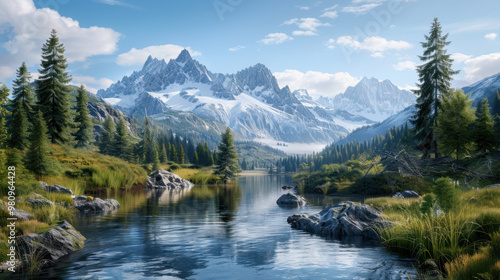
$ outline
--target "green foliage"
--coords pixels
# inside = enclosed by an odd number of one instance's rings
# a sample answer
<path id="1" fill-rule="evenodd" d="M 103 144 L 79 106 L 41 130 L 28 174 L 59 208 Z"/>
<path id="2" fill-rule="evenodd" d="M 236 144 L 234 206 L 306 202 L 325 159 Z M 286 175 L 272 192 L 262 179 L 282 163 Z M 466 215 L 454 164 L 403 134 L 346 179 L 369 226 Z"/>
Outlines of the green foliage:
<path id="1" fill-rule="evenodd" d="M 10 91 L 5 84 L 1 83 L 0 84 L 0 118 L 4 118 L 10 114 L 6 108 L 6 107 L 8 100 L 8 98 Z"/>
<path id="2" fill-rule="evenodd" d="M 58 143 L 63 144 L 70 142 L 70 129 L 71 119 L 69 103 L 69 97 L 70 89 L 67 84 L 71 81 L 71 77 L 66 70 L 67 64 L 64 54 L 65 49 L 62 43 L 60 43 L 55 30 L 52 30 L 51 36 L 42 47 L 42 58 L 39 78 L 37 79 L 38 89 L 37 88 L 39 108 L 42 112 L 48 127 L 48 133 L 49 137 L 53 143 Z"/>
<path id="3" fill-rule="evenodd" d="M 173 171 L 177 170 L 181 168 L 180 165 L 179 165 L 175 163 L 169 166 L 171 167 L 169 169 Z"/>
<path id="4" fill-rule="evenodd" d="M 29 136 L 28 131 L 29 123 L 27 115 L 24 108 L 22 104 L 22 100 L 18 99 L 19 100 L 15 101 L 14 100 L 13 119 L 11 123 L 10 136 L 10 147 L 18 149 L 23 150 L 28 147 L 29 141 L 28 142 Z"/>
<path id="5" fill-rule="evenodd" d="M 420 204 L 420 210 L 422 213 L 422 214 L 430 216 L 435 214 L 435 206 L 437 202 L 437 199 L 435 195 L 431 193 L 424 196 L 421 203 Z"/>
<path id="6" fill-rule="evenodd" d="M 159 156 L 159 161 L 162 163 L 166 163 L 168 161 L 166 149 L 164 143 L 163 145 L 162 143 L 161 148 Z"/>
<path id="7" fill-rule="evenodd" d="M 75 121 L 77 124 L 78 129 L 75 135 L 75 139 L 77 142 L 76 147 L 81 148 L 89 147 L 93 140 L 93 135 L 92 131 L 93 129 L 92 122 L 89 116 L 89 111 L 87 107 L 88 97 L 85 89 L 82 84 L 78 91 L 77 101 L 76 116 Z"/>
<path id="8" fill-rule="evenodd" d="M 436 196 L 438 203 L 440 207 L 443 211 L 448 212 L 454 207 L 457 202 L 457 191 L 455 187 L 451 182 L 450 178 L 444 177 L 446 178 L 440 178 L 437 180 L 433 190 L 433 192 Z"/>
<path id="9" fill-rule="evenodd" d="M 23 164 L 22 159 L 23 159 L 23 155 L 21 151 L 15 148 L 14 148 L 7 150 L 7 160 L 6 165 L 9 166 L 15 166 L 16 168 L 16 170 L 20 170 L 20 172 L 23 168 Z"/>
<path id="10" fill-rule="evenodd" d="M 101 139 L 99 144 L 100 150 L 101 153 L 106 154 L 112 154 L 113 152 L 113 146 L 115 131 L 115 124 L 112 118 L 108 116 L 105 120 L 104 125 L 104 130 L 102 133 Z"/>
<path id="11" fill-rule="evenodd" d="M 0 149 L 5 149 L 6 147 L 7 140 L 8 134 L 7 136 L 6 122 L 5 117 L 0 117 Z"/>
<path id="12" fill-rule="evenodd" d="M 445 94 L 450 91 L 451 76 L 459 72 L 451 69 L 453 61 L 447 53 L 446 47 L 451 43 L 447 40 L 448 34 L 443 35 L 440 23 L 436 17 L 432 24 L 430 34 L 425 36 L 425 42 L 420 43 L 424 49 L 423 55 L 419 58 L 425 63 L 417 67 L 417 71 L 419 76 L 418 90 L 413 91 L 418 96 L 416 106 L 417 110 L 411 121 L 414 125 L 415 138 L 420 141 L 419 146 L 423 151 L 423 157 L 428 158 L 433 151 L 438 157 L 437 143 L 434 134 L 434 127 L 438 125 L 436 119 L 438 116 L 438 112 L 441 105 L 441 100 L 440 96 Z"/>
<path id="13" fill-rule="evenodd" d="M 34 122 L 33 131 L 30 138 L 30 144 L 29 149 L 25 157 L 25 167 L 36 175 L 40 176 L 41 175 L 48 174 L 50 168 L 50 164 L 49 160 L 47 156 L 47 144 L 48 140 L 47 133 L 48 130 L 41 111 L 37 111 L 37 116 Z"/>
<path id="14" fill-rule="evenodd" d="M 476 119 L 475 112 L 475 108 L 471 108 L 473 100 L 469 99 L 470 95 L 466 95 L 460 90 L 456 90 L 444 95 L 441 104 L 441 109 L 439 112 L 437 119 L 437 126 L 435 130 L 436 137 L 440 148 L 445 154 L 455 154 L 457 160 L 466 155 L 473 149 L 473 144 L 472 131 L 470 127 Z"/>
<path id="15" fill-rule="evenodd" d="M 238 154 L 234 145 L 233 137 L 230 129 L 228 127 L 222 135 L 222 140 L 219 145 L 219 149 L 218 160 L 215 167 L 214 174 L 222 177 L 223 181 L 226 182 L 237 175 L 237 173 L 242 172 L 238 162 Z"/>
<path id="16" fill-rule="evenodd" d="M 115 155 L 120 158 L 129 159 L 131 154 L 131 147 L 130 142 L 128 138 L 128 129 L 123 118 L 120 118 L 117 128 L 113 145 L 113 150 Z"/>
<path id="17" fill-rule="evenodd" d="M 495 145 L 494 124 L 489 108 L 488 103 L 488 99 L 484 98 L 481 102 L 477 115 L 477 120 L 475 126 L 474 133 L 476 146 L 476 150 L 480 152 L 484 152 L 491 151 Z"/>

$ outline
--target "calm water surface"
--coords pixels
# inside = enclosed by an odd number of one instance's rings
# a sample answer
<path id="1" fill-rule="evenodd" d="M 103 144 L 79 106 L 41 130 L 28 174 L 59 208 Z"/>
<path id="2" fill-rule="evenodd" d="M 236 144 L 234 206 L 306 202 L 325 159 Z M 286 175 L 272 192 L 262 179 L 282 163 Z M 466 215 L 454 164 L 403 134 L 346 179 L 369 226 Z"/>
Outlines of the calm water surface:
<path id="1" fill-rule="evenodd" d="M 326 200 L 316 197 L 312 197 L 313 204 L 299 209 L 282 209 L 276 205 L 276 200 L 286 191 L 281 189 L 282 185 L 291 183 L 285 176 L 241 176 L 238 185 L 226 187 L 215 187 L 197 186 L 189 192 L 142 193 L 117 197 L 123 207 L 118 212 L 110 216 L 87 219 L 75 223 L 75 227 L 87 238 L 85 248 L 60 260 L 57 266 L 45 271 L 40 277 L 50 279 L 344 279 L 417 279 L 411 261 L 386 252 L 384 248 L 359 240 L 342 241 L 329 240 L 291 229 L 286 220 L 288 216 L 299 212 L 315 213 L 320 211 L 324 205 L 339 202 L 341 198 Z"/>

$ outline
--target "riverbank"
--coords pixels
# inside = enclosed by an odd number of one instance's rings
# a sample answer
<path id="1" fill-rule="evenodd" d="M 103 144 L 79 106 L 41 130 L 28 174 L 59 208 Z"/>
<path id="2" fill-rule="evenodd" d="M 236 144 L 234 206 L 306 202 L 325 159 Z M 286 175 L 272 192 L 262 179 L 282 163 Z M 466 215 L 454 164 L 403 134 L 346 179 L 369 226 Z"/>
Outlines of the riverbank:
<path id="1" fill-rule="evenodd" d="M 428 198 L 402 199 L 386 197 L 367 199 L 365 203 L 383 212 L 388 220 L 396 225 L 379 231 L 384 244 L 389 250 L 415 258 L 422 264 L 429 260 L 435 262 L 440 271 L 449 279 L 500 279 L 500 189 L 492 189 L 460 191 L 453 200 L 453 207 L 446 212 L 434 205 L 425 205 Z"/>

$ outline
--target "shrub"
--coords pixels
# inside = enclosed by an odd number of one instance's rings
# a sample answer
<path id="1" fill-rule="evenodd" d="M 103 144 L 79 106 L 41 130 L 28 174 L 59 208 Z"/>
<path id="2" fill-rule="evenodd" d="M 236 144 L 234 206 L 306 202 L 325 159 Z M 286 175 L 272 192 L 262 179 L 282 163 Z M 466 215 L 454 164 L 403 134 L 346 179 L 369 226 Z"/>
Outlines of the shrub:
<path id="1" fill-rule="evenodd" d="M 421 203 L 420 204 L 420 210 L 422 213 L 422 214 L 431 216 L 433 213 L 435 209 L 436 197 L 434 194 L 428 194 L 424 196 Z"/>
<path id="2" fill-rule="evenodd" d="M 175 163 L 171 165 L 170 166 L 170 170 L 175 171 L 173 170 L 177 170 L 181 168 L 180 165 L 179 165 Z"/>
<path id="3" fill-rule="evenodd" d="M 433 192 L 436 196 L 439 204 L 442 210 L 447 212 L 451 210 L 455 206 L 457 201 L 458 201 L 457 197 L 457 193 L 455 187 L 451 182 L 451 179 L 447 177 L 437 179 L 435 184 Z"/>

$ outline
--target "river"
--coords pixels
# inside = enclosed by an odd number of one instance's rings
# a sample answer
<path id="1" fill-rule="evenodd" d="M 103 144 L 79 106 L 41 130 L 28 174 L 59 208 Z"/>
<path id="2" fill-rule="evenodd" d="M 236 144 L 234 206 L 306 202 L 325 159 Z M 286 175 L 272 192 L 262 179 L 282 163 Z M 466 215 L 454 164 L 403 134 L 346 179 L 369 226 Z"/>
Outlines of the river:
<path id="1" fill-rule="evenodd" d="M 288 177 L 276 175 L 261 176 L 246 176 L 239 178 L 238 185 L 223 187 L 197 186 L 187 193 L 165 192 L 161 193 L 145 192 L 126 194 L 116 197 L 123 207 L 114 215 L 78 220 L 74 225 L 87 239 L 85 248 L 59 260 L 56 266 L 43 271 L 40 279 L 252 279 L 417 279 L 412 261 L 387 252 L 384 248 L 363 240 L 337 241 L 315 236 L 290 228 L 286 221 L 288 216 L 300 212 L 317 213 L 326 205 L 349 198 L 337 198 L 325 200 L 320 197 L 311 197 L 312 204 L 298 209 L 284 209 L 277 206 L 276 201 L 286 191 L 281 189 L 284 184 L 291 184 Z"/>

